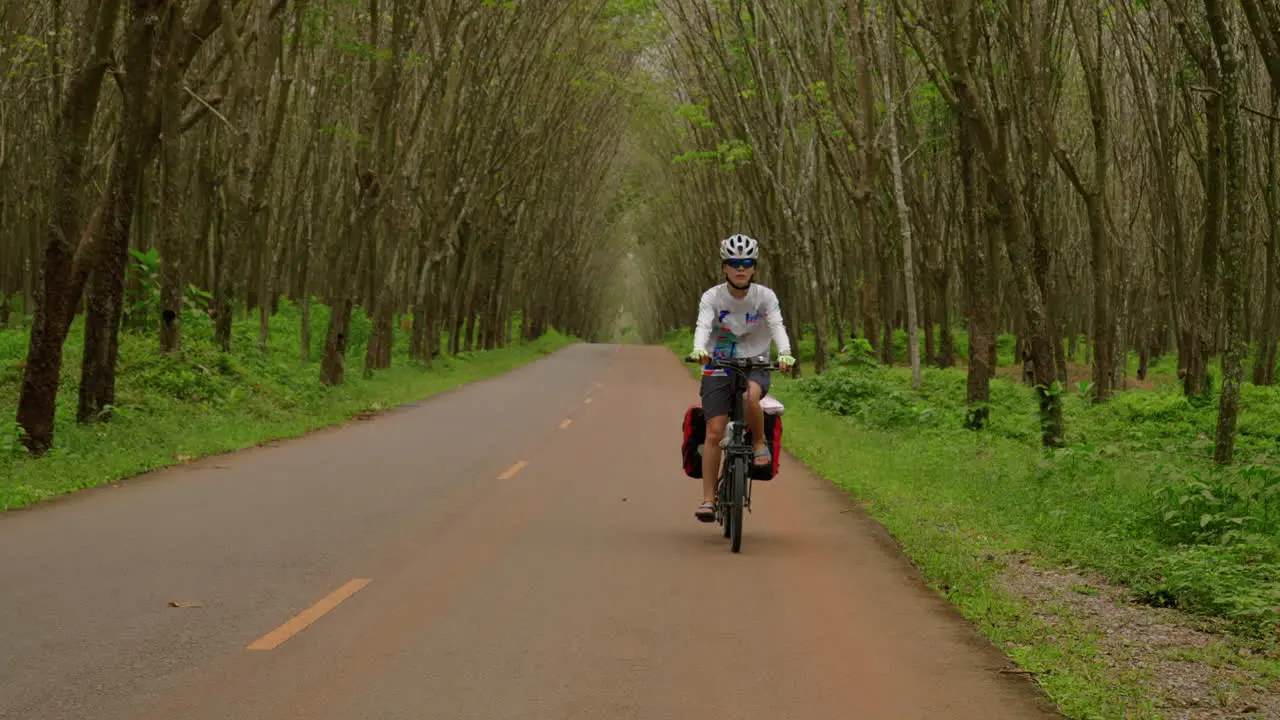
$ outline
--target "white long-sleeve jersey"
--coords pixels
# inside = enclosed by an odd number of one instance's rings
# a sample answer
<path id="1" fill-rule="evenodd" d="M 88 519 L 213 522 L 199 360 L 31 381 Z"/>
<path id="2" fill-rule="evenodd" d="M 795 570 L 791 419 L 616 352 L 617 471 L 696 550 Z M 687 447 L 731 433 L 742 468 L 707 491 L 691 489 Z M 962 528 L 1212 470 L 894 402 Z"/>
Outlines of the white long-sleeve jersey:
<path id="1" fill-rule="evenodd" d="M 770 288 L 752 283 L 744 299 L 733 297 L 726 282 L 708 289 L 701 297 L 693 347 L 705 350 L 715 357 L 746 357 L 767 356 L 771 344 L 777 344 L 779 355 L 790 355 L 791 348 L 778 298 Z M 726 371 L 705 366 L 703 372 L 705 376 L 726 375 Z"/>

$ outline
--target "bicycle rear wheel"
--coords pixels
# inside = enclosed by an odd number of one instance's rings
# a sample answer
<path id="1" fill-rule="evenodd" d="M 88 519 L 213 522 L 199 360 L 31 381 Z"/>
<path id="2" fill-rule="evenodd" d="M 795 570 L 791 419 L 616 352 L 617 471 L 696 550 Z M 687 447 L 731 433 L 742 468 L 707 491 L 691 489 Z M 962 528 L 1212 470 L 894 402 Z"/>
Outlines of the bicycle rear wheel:
<path id="1" fill-rule="evenodd" d="M 731 527 L 731 551 L 737 554 L 740 550 L 742 539 L 745 497 L 747 476 L 746 458 L 739 456 L 734 458 L 730 475 L 729 502 L 728 515 Z"/>

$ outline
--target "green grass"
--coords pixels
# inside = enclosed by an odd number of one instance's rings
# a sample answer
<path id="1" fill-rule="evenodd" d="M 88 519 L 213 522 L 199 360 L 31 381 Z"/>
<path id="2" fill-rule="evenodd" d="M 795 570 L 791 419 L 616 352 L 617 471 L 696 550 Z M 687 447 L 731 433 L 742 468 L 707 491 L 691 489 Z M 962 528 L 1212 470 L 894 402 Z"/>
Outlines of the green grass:
<path id="1" fill-rule="evenodd" d="M 1047 628 L 1023 599 L 1007 596 L 994 582 L 1007 552 L 1030 553 L 1041 564 L 1095 569 L 1111 583 L 1132 588 L 1140 599 L 1221 621 L 1253 645 L 1274 653 L 1280 603 L 1280 469 L 1275 446 L 1280 427 L 1280 390 L 1246 386 L 1243 392 L 1238 465 L 1221 471 L 1210 464 L 1217 401 L 1184 398 L 1174 385 L 1122 394 L 1099 408 L 1072 391 L 1065 396 L 1068 447 L 1048 452 L 1040 446 L 1036 403 L 1030 388 L 1002 380 L 993 381 L 991 427 L 980 433 L 963 429 L 967 377 L 961 370 L 925 370 L 922 390 L 911 389 L 909 369 L 884 367 L 845 356 L 841 365 L 818 377 L 808 368 L 802 381 L 776 375 L 773 392 L 787 407 L 784 445 L 817 472 L 851 493 L 891 532 L 933 585 L 1024 669 L 1030 670 L 1070 718 L 1156 717 L 1144 698 L 1141 678 L 1101 666 L 1088 630 L 1061 614 L 1058 628 Z M 669 335 L 665 344 L 682 355 L 691 344 L 688 331 Z"/>
<path id="2" fill-rule="evenodd" d="M 201 314 L 186 317 L 181 355 L 169 358 L 159 356 L 154 331 L 121 333 L 116 406 L 111 422 L 82 426 L 74 423 L 82 339 L 79 322 L 67 342 L 57 416 L 55 446 L 44 458 L 30 459 L 20 445 L 14 419 L 27 343 L 26 331 L 0 331 L 0 502 L 0 509 L 18 508 L 48 498 L 110 482 L 192 458 L 234 450 L 277 439 L 293 437 L 346 420 L 359 413 L 385 409 L 508 371 L 574 341 L 553 331 L 535 341 L 493 351 L 438 358 L 430 367 L 408 361 L 408 333 L 397 328 L 391 368 L 363 379 L 363 357 L 372 324 L 359 310 L 353 319 L 345 385 L 328 389 L 319 382 L 319 363 L 328 315 L 327 307 L 315 306 L 312 313 L 313 362 L 300 362 L 301 312 L 286 303 L 271 321 L 271 337 L 266 355 L 257 350 L 257 316 L 235 323 L 232 354 L 222 355 L 212 343 L 212 328 Z"/>
<path id="3" fill-rule="evenodd" d="M 1152 356 L 1149 361 L 1148 378 L 1156 385 L 1177 384 L 1177 355 L 1175 351 L 1161 356 Z M 1000 333 L 997 337 L 997 366 L 1004 368 L 1017 367 L 1020 371 L 1021 363 L 1016 357 L 1016 335 L 1009 333 Z M 893 365 L 898 366 L 909 366 L 908 336 L 906 330 L 898 329 L 893 332 Z M 962 321 L 952 327 L 954 350 L 958 362 L 969 356 L 969 339 L 967 329 Z M 812 324 L 806 324 L 802 338 L 795 340 L 798 358 L 813 358 L 815 344 Z M 1076 354 L 1067 358 L 1069 363 L 1088 365 L 1087 336 L 1082 333 L 1077 339 Z M 1126 357 L 1126 376 L 1131 380 L 1136 379 L 1140 363 L 1140 353 L 1130 351 Z M 1251 343 L 1243 363 L 1243 373 L 1246 378 L 1251 378 L 1257 351 L 1257 343 Z M 1221 358 L 1216 356 L 1210 360 L 1208 369 L 1213 382 L 1221 382 Z M 841 349 L 834 346 L 838 338 L 833 334 L 829 334 L 830 352 L 835 353 Z M 924 329 L 919 331 L 921 354 L 925 351 Z M 935 324 L 935 341 L 940 341 L 940 329 Z M 1064 351 L 1069 351 L 1069 345 L 1064 345 Z"/>

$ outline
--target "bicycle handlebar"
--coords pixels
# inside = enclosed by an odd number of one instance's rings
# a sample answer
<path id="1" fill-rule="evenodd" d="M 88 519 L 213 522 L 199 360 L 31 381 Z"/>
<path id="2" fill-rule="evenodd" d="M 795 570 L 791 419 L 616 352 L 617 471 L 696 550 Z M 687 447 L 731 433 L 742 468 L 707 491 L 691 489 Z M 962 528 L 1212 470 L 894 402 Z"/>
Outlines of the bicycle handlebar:
<path id="1" fill-rule="evenodd" d="M 713 356 L 704 360 L 691 358 L 686 356 L 684 360 L 689 363 L 699 365 L 709 364 L 713 367 L 748 372 L 755 370 L 780 371 L 780 367 L 774 362 L 768 360 L 763 357 L 747 358 L 717 358 Z"/>

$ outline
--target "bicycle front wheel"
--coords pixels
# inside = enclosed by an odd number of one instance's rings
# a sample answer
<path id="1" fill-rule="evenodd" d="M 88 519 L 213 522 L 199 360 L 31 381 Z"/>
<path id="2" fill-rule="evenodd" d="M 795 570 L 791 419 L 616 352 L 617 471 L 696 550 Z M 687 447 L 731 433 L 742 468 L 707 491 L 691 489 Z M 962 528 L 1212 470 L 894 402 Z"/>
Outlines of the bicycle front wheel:
<path id="1" fill-rule="evenodd" d="M 730 468 L 726 466 L 724 474 L 717 489 L 719 512 L 721 520 L 723 538 L 729 538 L 731 534 L 732 523 L 730 510 L 731 502 L 731 491 Z"/>
<path id="2" fill-rule="evenodd" d="M 734 459 L 730 477 L 729 500 L 729 516 L 731 528 L 731 551 L 737 554 L 740 550 L 742 538 L 744 510 L 747 476 L 746 459 L 740 456 Z"/>

